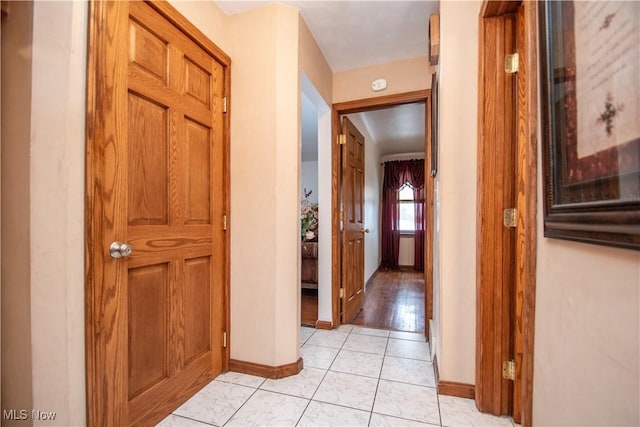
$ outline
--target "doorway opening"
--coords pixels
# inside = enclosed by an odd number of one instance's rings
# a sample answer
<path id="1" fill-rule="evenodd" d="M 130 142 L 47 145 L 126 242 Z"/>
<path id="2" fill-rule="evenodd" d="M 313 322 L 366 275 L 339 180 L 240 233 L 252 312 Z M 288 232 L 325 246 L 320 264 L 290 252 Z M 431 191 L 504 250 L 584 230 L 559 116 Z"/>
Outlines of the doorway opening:
<path id="1" fill-rule="evenodd" d="M 301 145 L 300 168 L 300 238 L 301 242 L 299 262 L 300 268 L 300 325 L 331 329 L 331 229 L 330 225 L 331 193 L 331 175 L 330 171 L 331 157 L 331 139 L 330 108 L 308 77 L 302 72 L 301 77 Z"/>
<path id="2" fill-rule="evenodd" d="M 430 164 L 430 154 L 430 90 L 424 90 L 400 94 L 334 104 L 332 116 L 332 135 L 336 135 L 338 143 L 332 144 L 332 227 L 333 231 L 332 240 L 332 321 L 335 326 L 353 320 L 344 315 L 345 311 L 344 306 L 346 300 L 347 306 L 347 311 L 352 312 L 344 295 L 343 285 L 345 274 L 343 263 L 343 257 L 341 233 L 344 218 L 341 218 L 344 191 L 340 178 L 340 172 L 342 168 L 342 160 L 338 134 L 342 131 L 341 122 L 345 116 L 358 121 L 356 113 L 379 111 L 391 107 L 419 104 L 423 106 L 421 118 L 424 124 L 424 134 L 422 146 L 424 151 L 425 164 Z M 432 304 L 431 291 L 432 264 L 431 251 L 433 237 L 432 233 L 433 215 L 433 181 L 432 177 L 426 177 L 424 185 L 425 193 L 425 213 L 424 224 L 426 224 L 424 238 L 424 275 L 420 274 L 424 282 L 423 313 L 424 323 L 431 318 Z M 380 227 L 380 221 L 379 217 L 374 225 L 366 218 L 366 224 L 361 228 L 370 230 L 375 226 L 379 231 Z M 373 274 L 368 285 L 375 289 L 374 281 L 379 274 Z M 383 176 L 379 158 L 377 162 L 379 175 Z M 382 186 L 381 181 L 377 188 L 379 201 Z M 374 272 L 378 269 L 380 258 L 375 260 Z M 426 335 L 428 329 L 423 327 Z M 366 248 L 370 247 L 367 242 Z"/>

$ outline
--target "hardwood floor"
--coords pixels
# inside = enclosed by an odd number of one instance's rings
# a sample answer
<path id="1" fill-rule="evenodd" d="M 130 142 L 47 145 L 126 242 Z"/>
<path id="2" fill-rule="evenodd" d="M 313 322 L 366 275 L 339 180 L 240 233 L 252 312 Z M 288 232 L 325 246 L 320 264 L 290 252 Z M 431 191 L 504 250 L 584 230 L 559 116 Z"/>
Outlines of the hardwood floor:
<path id="1" fill-rule="evenodd" d="M 412 332 L 425 332 L 425 316 L 424 273 L 411 270 L 402 270 L 398 271 L 378 271 L 366 288 L 364 308 L 358 313 L 351 323 L 367 327 Z"/>
<path id="2" fill-rule="evenodd" d="M 357 325 L 374 328 L 413 332 L 425 332 L 425 322 L 424 273 L 411 270 L 401 270 L 399 271 L 378 271 L 366 288 L 365 299 L 363 310 L 358 313 L 351 323 Z M 318 301 L 317 290 L 303 289 L 301 297 L 301 321 L 302 325 L 315 327 L 318 316 Z"/>
<path id="3" fill-rule="evenodd" d="M 301 300 L 301 324 L 304 326 L 311 326 L 315 327 L 318 316 L 318 291 L 313 289 L 302 289 Z"/>

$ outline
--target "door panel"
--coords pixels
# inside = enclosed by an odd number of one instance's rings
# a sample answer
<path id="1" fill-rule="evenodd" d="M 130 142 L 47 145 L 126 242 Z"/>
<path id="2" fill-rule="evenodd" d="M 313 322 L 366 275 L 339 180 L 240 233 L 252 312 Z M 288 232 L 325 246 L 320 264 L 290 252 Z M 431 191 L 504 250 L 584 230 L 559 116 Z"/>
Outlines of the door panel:
<path id="1" fill-rule="evenodd" d="M 147 100 L 133 93 L 128 93 L 129 116 L 128 137 L 128 162 L 129 166 L 128 171 L 129 194 L 128 203 L 129 225 L 153 224 L 157 225 L 168 224 L 168 186 L 169 180 L 167 167 L 168 145 L 167 107 L 161 106 Z"/>
<path id="2" fill-rule="evenodd" d="M 185 342 L 184 346 L 185 364 L 187 364 L 196 357 L 210 350 L 211 346 L 210 335 L 211 337 L 211 314 L 210 293 L 211 257 L 200 257 L 191 259 L 185 260 L 185 284 L 184 288 L 185 306 L 192 315 L 185 317 Z"/>
<path id="3" fill-rule="evenodd" d="M 363 136 L 347 117 L 343 117 L 343 133 L 346 137 L 346 143 L 343 147 L 342 173 L 343 179 L 343 196 L 342 203 L 344 215 L 343 230 L 343 253 L 342 266 L 343 276 L 342 281 L 344 290 L 343 309 L 343 322 L 347 323 L 362 309 L 364 298 L 364 221 L 363 213 L 364 193 L 364 147 L 365 141 Z"/>
<path id="4" fill-rule="evenodd" d="M 128 368 L 129 388 L 129 399 L 133 398 L 168 377 L 167 357 L 168 315 L 168 277 L 169 269 L 167 263 L 130 269 L 128 275 L 128 328 L 129 364 Z M 146 327 L 154 324 L 153 328 Z"/>
<path id="5" fill-rule="evenodd" d="M 209 160 L 211 157 L 211 129 L 198 123 L 186 118 L 186 163 L 185 167 L 186 177 L 186 213 L 185 224 L 210 224 L 211 212 L 210 213 L 211 177 L 210 164 Z"/>
<path id="6" fill-rule="evenodd" d="M 190 37 L 172 23 L 185 20 L 166 4 L 143 2 L 101 2 L 92 5 L 92 43 L 90 74 L 89 105 L 95 101 L 95 110 L 89 112 L 88 179 L 90 219 L 88 242 L 87 325 L 89 425 L 154 425 L 222 371 L 224 352 L 222 339 L 226 309 L 225 282 L 226 240 L 222 226 L 226 202 L 225 163 L 225 121 L 221 107 L 228 69 L 202 47 L 211 43 L 194 42 Z M 111 258 L 108 247 L 114 241 L 126 242 L 134 248 L 130 257 Z M 164 13 L 175 13 L 169 20 Z"/>

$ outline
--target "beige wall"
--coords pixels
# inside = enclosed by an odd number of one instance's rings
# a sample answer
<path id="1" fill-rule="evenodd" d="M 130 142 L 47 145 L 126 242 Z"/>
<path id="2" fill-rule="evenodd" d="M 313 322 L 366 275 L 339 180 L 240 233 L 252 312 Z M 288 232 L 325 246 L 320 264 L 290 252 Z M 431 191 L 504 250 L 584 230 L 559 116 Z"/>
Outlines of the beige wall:
<path id="1" fill-rule="evenodd" d="M 299 15 L 299 61 L 300 69 L 306 75 L 327 104 L 331 106 L 332 100 L 333 74 L 321 51 L 301 15 Z"/>
<path id="2" fill-rule="evenodd" d="M 1 189 L 2 201 L 1 234 L 2 238 L 1 279 L 2 348 L 1 359 L 1 410 L 33 408 L 32 387 L 32 367 L 30 346 L 31 342 L 30 271 L 29 219 L 30 199 L 29 193 L 30 185 L 29 173 L 31 86 L 32 37 L 33 3 L 22 2 L 11 4 L 11 17 L 2 22 L 1 54 L 2 105 Z M 30 425 L 32 422 L 4 421 L 2 425 Z"/>
<path id="3" fill-rule="evenodd" d="M 279 365 L 294 362 L 298 356 L 297 340 L 298 298 L 298 228 L 297 224 L 299 167 L 299 89 L 295 83 L 298 79 L 297 12 L 283 5 L 270 5 L 231 17 L 232 51 L 232 96 L 233 100 L 231 162 L 231 234 L 231 356 L 235 359 L 270 365 Z"/>
<path id="4" fill-rule="evenodd" d="M 440 108 L 439 172 L 437 178 L 438 197 L 436 214 L 440 223 L 435 234 L 438 250 L 437 259 L 439 275 L 433 280 L 439 292 L 439 307 L 437 356 L 440 378 L 444 380 L 471 384 L 475 383 L 475 287 L 476 241 L 477 126 L 477 84 L 476 67 L 478 55 L 478 17 L 481 1 L 447 2 L 440 3 L 440 20 L 441 40 L 439 92 Z"/>
<path id="5" fill-rule="evenodd" d="M 541 426 L 561 425 L 618 426 L 640 426 L 639 404 L 640 400 L 640 255 L 635 251 L 616 249 L 543 238 L 542 233 L 542 206 L 538 208 L 539 230 L 537 267 L 533 407 L 533 424 Z"/>
<path id="6" fill-rule="evenodd" d="M 28 303 L 17 307 L 21 313 L 3 307 L 3 326 L 17 333 L 24 334 L 23 340 L 12 345 L 3 345 L 3 361 L 23 358 L 23 369 L 3 379 L 3 406 L 18 404 L 12 401 L 15 391 L 17 398 L 30 387 L 32 401 L 14 409 L 33 409 L 56 412 L 56 420 L 48 425 L 83 425 L 85 421 L 84 339 L 84 223 L 84 140 L 87 4 L 79 2 L 33 2 L 32 55 L 29 59 L 29 45 L 21 46 L 19 53 L 24 61 L 31 60 L 31 75 L 25 62 L 18 61 L 14 64 L 23 67 L 23 90 L 30 84 L 31 94 L 3 94 L 3 101 L 18 96 L 4 112 L 20 114 L 15 123 L 22 128 L 18 150 L 2 158 L 13 165 L 8 169 L 3 168 L 3 187 L 11 189 L 3 193 L 3 205 L 13 208 L 3 212 L 3 246 L 18 254 L 17 275 L 3 268 L 3 291 L 19 291 L 21 296 L 29 295 Z M 13 167 L 22 169 L 12 176 Z M 20 213 L 21 217 L 11 217 L 10 213 Z M 25 370 L 30 358 L 30 371 Z"/>
<path id="7" fill-rule="evenodd" d="M 221 49 L 229 55 L 230 54 L 232 38 L 229 31 L 229 19 L 214 1 L 190 0 L 169 0 L 167 1 L 183 15 Z"/>
<path id="8" fill-rule="evenodd" d="M 301 90 L 298 37 L 299 33 L 299 12 L 294 8 L 278 4 L 276 8 L 276 55 L 275 59 L 277 64 L 275 117 L 276 127 L 276 163 L 271 166 L 276 168 L 276 211 L 276 276 L 272 286 L 276 289 L 275 301 L 274 344 L 277 351 L 273 364 L 277 365 L 295 362 L 299 357 L 300 293 L 300 240 L 299 211 L 300 202 L 301 114 Z M 260 352 L 259 348 L 253 347 L 253 354 Z"/>
<path id="9" fill-rule="evenodd" d="M 427 55 L 408 59 L 335 73 L 333 81 L 333 102 L 335 103 L 401 93 L 430 88 L 432 68 L 429 64 Z M 376 92 L 372 91 L 371 86 L 372 81 L 380 78 L 386 78 L 388 86 L 384 91 Z"/>
<path id="10" fill-rule="evenodd" d="M 640 254 L 636 251 L 544 238 L 543 225 L 541 141 L 539 138 L 538 168 L 538 227 L 533 398 L 533 424 L 537 426 L 640 426 Z"/>

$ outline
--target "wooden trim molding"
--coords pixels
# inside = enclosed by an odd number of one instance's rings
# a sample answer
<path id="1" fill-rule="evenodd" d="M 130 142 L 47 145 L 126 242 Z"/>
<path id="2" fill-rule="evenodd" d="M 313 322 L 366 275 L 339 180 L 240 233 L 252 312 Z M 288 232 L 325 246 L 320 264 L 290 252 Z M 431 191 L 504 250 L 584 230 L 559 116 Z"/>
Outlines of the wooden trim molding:
<path id="1" fill-rule="evenodd" d="M 333 329 L 333 322 L 327 321 L 317 320 L 316 323 L 316 329 L 330 330 Z"/>
<path id="2" fill-rule="evenodd" d="M 458 397 L 471 399 L 475 399 L 475 386 L 471 384 L 462 383 L 447 381 L 441 381 L 439 378 L 439 372 L 437 363 L 437 359 L 434 355 L 433 362 L 433 366 L 436 385 L 438 394 Z"/>
<path id="3" fill-rule="evenodd" d="M 295 375 L 302 371 L 303 367 L 303 359 L 299 358 L 296 362 L 278 366 L 272 366 L 231 359 L 229 363 L 229 370 L 231 371 L 272 379 L 279 379 Z"/>
<path id="4" fill-rule="evenodd" d="M 380 109 L 392 106 L 420 102 L 425 102 L 430 96 L 430 89 L 426 89 L 424 90 L 420 90 L 365 99 L 343 102 L 334 104 L 333 107 L 340 115 Z"/>
<path id="5" fill-rule="evenodd" d="M 439 14 L 432 14 L 429 19 L 429 59 L 430 65 L 437 65 L 439 60 L 440 42 L 439 18 Z"/>
<path id="6" fill-rule="evenodd" d="M 504 72 L 504 56 L 516 51 L 516 17 L 510 13 L 498 17 L 482 18 L 479 27 L 479 62 L 477 176 L 477 192 L 476 299 L 476 403 L 479 410 L 497 415 L 510 414 L 512 397 L 510 381 L 502 378 L 502 362 L 512 359 L 514 328 L 515 262 L 516 240 L 518 229 L 503 226 L 502 214 L 505 208 L 516 208 L 516 186 L 517 182 L 515 133 L 516 129 L 516 107 L 514 96 L 518 76 Z"/>
<path id="7" fill-rule="evenodd" d="M 485 66 L 491 52 L 484 49 L 485 45 L 497 45 L 484 39 L 488 28 L 509 15 L 516 17 L 516 47 L 520 57 L 520 70 L 518 74 L 517 114 L 516 121 L 517 153 L 516 168 L 518 178 L 516 184 L 516 204 L 518 211 L 518 222 L 515 249 L 514 277 L 515 291 L 512 299 L 518 319 L 515 323 L 514 356 L 516 363 L 516 378 L 512 412 L 515 421 L 526 427 L 532 425 L 533 372 L 535 306 L 537 226 L 537 132 L 538 110 L 537 98 L 538 70 L 537 54 L 538 42 L 538 2 L 494 1 L 485 0 L 481 8 L 479 28 L 479 74 L 478 143 L 481 148 L 487 125 L 484 120 L 483 107 L 484 97 L 492 90 L 484 78 Z M 477 322 L 476 375 L 476 401 L 481 410 L 487 411 L 505 396 L 496 385 L 502 383 L 501 373 L 495 363 L 487 358 L 503 345 L 507 329 L 487 330 L 480 317 Z M 492 308 L 485 303 L 492 293 L 497 298 L 498 292 L 490 288 L 483 289 L 478 285 L 477 314 Z M 499 117 L 500 113 L 492 111 L 490 117 Z M 488 100 L 493 106 L 500 104 L 494 100 Z M 483 351 L 487 363 L 482 362 Z M 482 181 L 477 185 L 481 192 Z M 479 159 L 479 171 L 483 164 Z"/>
<path id="8" fill-rule="evenodd" d="M 537 244 L 537 144 L 538 88 L 538 2 L 524 2 L 524 23 L 526 54 L 524 60 L 524 65 L 528 77 L 524 96 L 527 107 L 524 134 L 523 186 L 523 191 L 526 196 L 522 202 L 526 218 L 522 243 L 522 263 L 519 267 L 522 280 L 522 342 L 521 388 L 522 392 L 521 425 L 525 427 L 532 426 L 532 416 L 534 361 L 535 305 L 536 286 Z"/>
<path id="9" fill-rule="evenodd" d="M 471 384 L 460 383 L 456 382 L 444 381 L 438 381 L 437 388 L 438 394 L 470 399 L 475 399 L 475 386 Z"/>
<path id="10" fill-rule="evenodd" d="M 381 266 L 378 266 L 378 267 L 366 282 L 365 286 L 365 290 L 366 290 L 380 273 L 381 269 Z"/>

